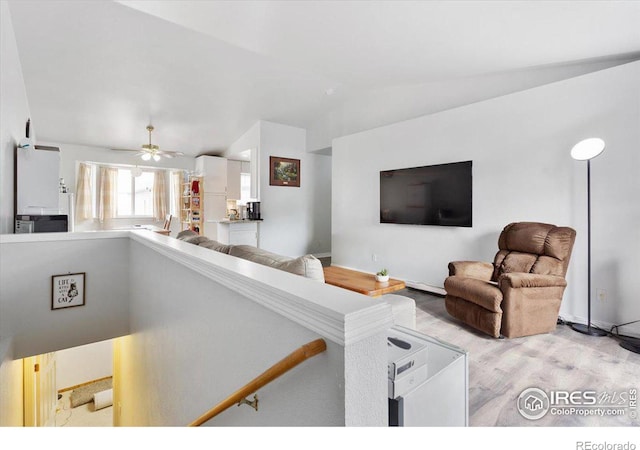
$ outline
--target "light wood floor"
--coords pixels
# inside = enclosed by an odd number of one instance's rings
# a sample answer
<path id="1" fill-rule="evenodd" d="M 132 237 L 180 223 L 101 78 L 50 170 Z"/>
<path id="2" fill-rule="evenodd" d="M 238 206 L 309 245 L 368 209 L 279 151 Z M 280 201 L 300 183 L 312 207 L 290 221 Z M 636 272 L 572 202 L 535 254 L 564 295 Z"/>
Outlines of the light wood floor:
<path id="1" fill-rule="evenodd" d="M 593 337 L 581 334 L 564 325 L 559 325 L 554 333 L 513 339 L 495 339 L 475 331 L 448 315 L 441 297 L 408 288 L 396 293 L 416 299 L 417 327 L 420 332 L 448 342 L 464 349 L 469 352 L 469 388 L 470 426 L 552 426 L 556 427 L 593 426 L 640 426 L 640 418 L 632 419 L 628 408 L 623 416 L 589 417 L 574 415 L 553 415 L 549 413 L 541 419 L 534 421 L 526 419 L 519 414 L 516 401 L 522 390 L 531 387 L 537 387 L 548 393 L 552 390 L 594 390 L 599 395 L 626 392 L 633 388 L 640 390 L 640 355 L 628 351 L 620 347 L 616 339 L 609 337 Z M 640 415 L 640 405 L 635 412 Z"/>
<path id="2" fill-rule="evenodd" d="M 96 411 L 93 402 L 88 403 L 72 408 L 70 400 L 71 391 L 65 391 L 58 401 L 58 405 L 56 415 L 56 427 L 113 427 L 113 407 L 111 406 Z"/>

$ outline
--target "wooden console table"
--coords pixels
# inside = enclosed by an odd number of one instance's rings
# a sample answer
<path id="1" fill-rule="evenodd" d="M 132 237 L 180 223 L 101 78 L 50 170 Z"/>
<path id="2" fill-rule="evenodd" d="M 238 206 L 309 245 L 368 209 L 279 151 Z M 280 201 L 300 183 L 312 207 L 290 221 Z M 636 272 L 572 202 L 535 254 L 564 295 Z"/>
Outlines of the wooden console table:
<path id="1" fill-rule="evenodd" d="M 376 282 L 375 275 L 335 266 L 324 267 L 324 275 L 326 283 L 373 297 L 376 297 L 403 289 L 406 287 L 404 282 L 400 280 L 390 278 L 388 282 Z"/>

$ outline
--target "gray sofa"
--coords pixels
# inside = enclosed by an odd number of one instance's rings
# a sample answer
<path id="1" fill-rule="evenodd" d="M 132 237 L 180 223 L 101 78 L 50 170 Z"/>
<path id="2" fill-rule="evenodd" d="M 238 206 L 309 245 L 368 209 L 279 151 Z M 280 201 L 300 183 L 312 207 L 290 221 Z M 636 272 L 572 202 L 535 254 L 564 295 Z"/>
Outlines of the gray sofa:
<path id="1" fill-rule="evenodd" d="M 306 255 L 296 258 L 292 258 L 276 254 L 248 245 L 226 245 L 188 230 L 179 233 L 176 238 L 186 242 L 216 251 L 302 276 L 324 283 L 324 273 L 321 261 L 312 255 Z M 416 329 L 416 308 L 415 301 L 411 298 L 398 295 L 388 294 L 381 297 L 392 307 L 393 321 L 394 325 L 400 325 L 412 329 Z"/>
<path id="2" fill-rule="evenodd" d="M 317 281 L 324 282 L 324 272 L 320 260 L 312 255 L 306 255 L 296 258 L 291 258 L 273 253 L 248 245 L 226 245 L 211 239 L 205 236 L 201 236 L 190 230 L 180 231 L 176 237 L 178 239 L 196 245 L 216 251 L 271 267 L 302 276 Z"/>

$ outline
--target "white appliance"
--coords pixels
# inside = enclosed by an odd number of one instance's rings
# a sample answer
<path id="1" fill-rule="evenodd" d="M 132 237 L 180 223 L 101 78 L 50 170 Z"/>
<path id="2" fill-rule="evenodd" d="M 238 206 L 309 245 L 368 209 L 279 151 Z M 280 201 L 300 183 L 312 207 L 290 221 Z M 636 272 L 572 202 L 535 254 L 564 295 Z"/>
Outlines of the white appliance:
<path id="1" fill-rule="evenodd" d="M 388 335 L 388 386 L 389 426 L 468 426 L 468 364 L 467 353 L 459 348 L 404 327 L 397 326 L 390 328 Z"/>
<path id="2" fill-rule="evenodd" d="M 73 223 L 70 219 L 73 215 L 73 194 L 60 194 L 60 149 L 56 147 L 37 145 L 33 146 L 29 145 L 17 149 L 15 158 L 16 188 L 15 196 L 16 200 L 15 233 L 62 232 L 72 231 L 69 226 L 73 227 Z"/>
<path id="3" fill-rule="evenodd" d="M 59 214 L 59 195 L 60 149 L 56 147 L 42 146 L 37 145 L 34 147 L 18 149 L 16 153 L 16 215 L 48 215 Z"/>
<path id="4" fill-rule="evenodd" d="M 15 233 L 19 234 L 30 233 L 40 233 L 63 232 L 68 232 L 68 215 L 17 215 L 15 223 Z"/>

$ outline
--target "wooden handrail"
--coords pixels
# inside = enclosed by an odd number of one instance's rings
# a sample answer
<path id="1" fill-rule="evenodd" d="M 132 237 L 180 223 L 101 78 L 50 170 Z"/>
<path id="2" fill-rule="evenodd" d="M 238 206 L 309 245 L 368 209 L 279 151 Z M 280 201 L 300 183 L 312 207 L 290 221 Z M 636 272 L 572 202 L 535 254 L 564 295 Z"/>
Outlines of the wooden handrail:
<path id="1" fill-rule="evenodd" d="M 190 426 L 200 426 L 212 418 L 244 399 L 249 395 L 253 393 L 301 363 L 307 359 L 325 351 L 327 346 L 323 339 L 317 339 L 300 347 L 280 361 L 275 364 L 264 372 L 228 397 L 206 413 L 188 425 Z"/>

